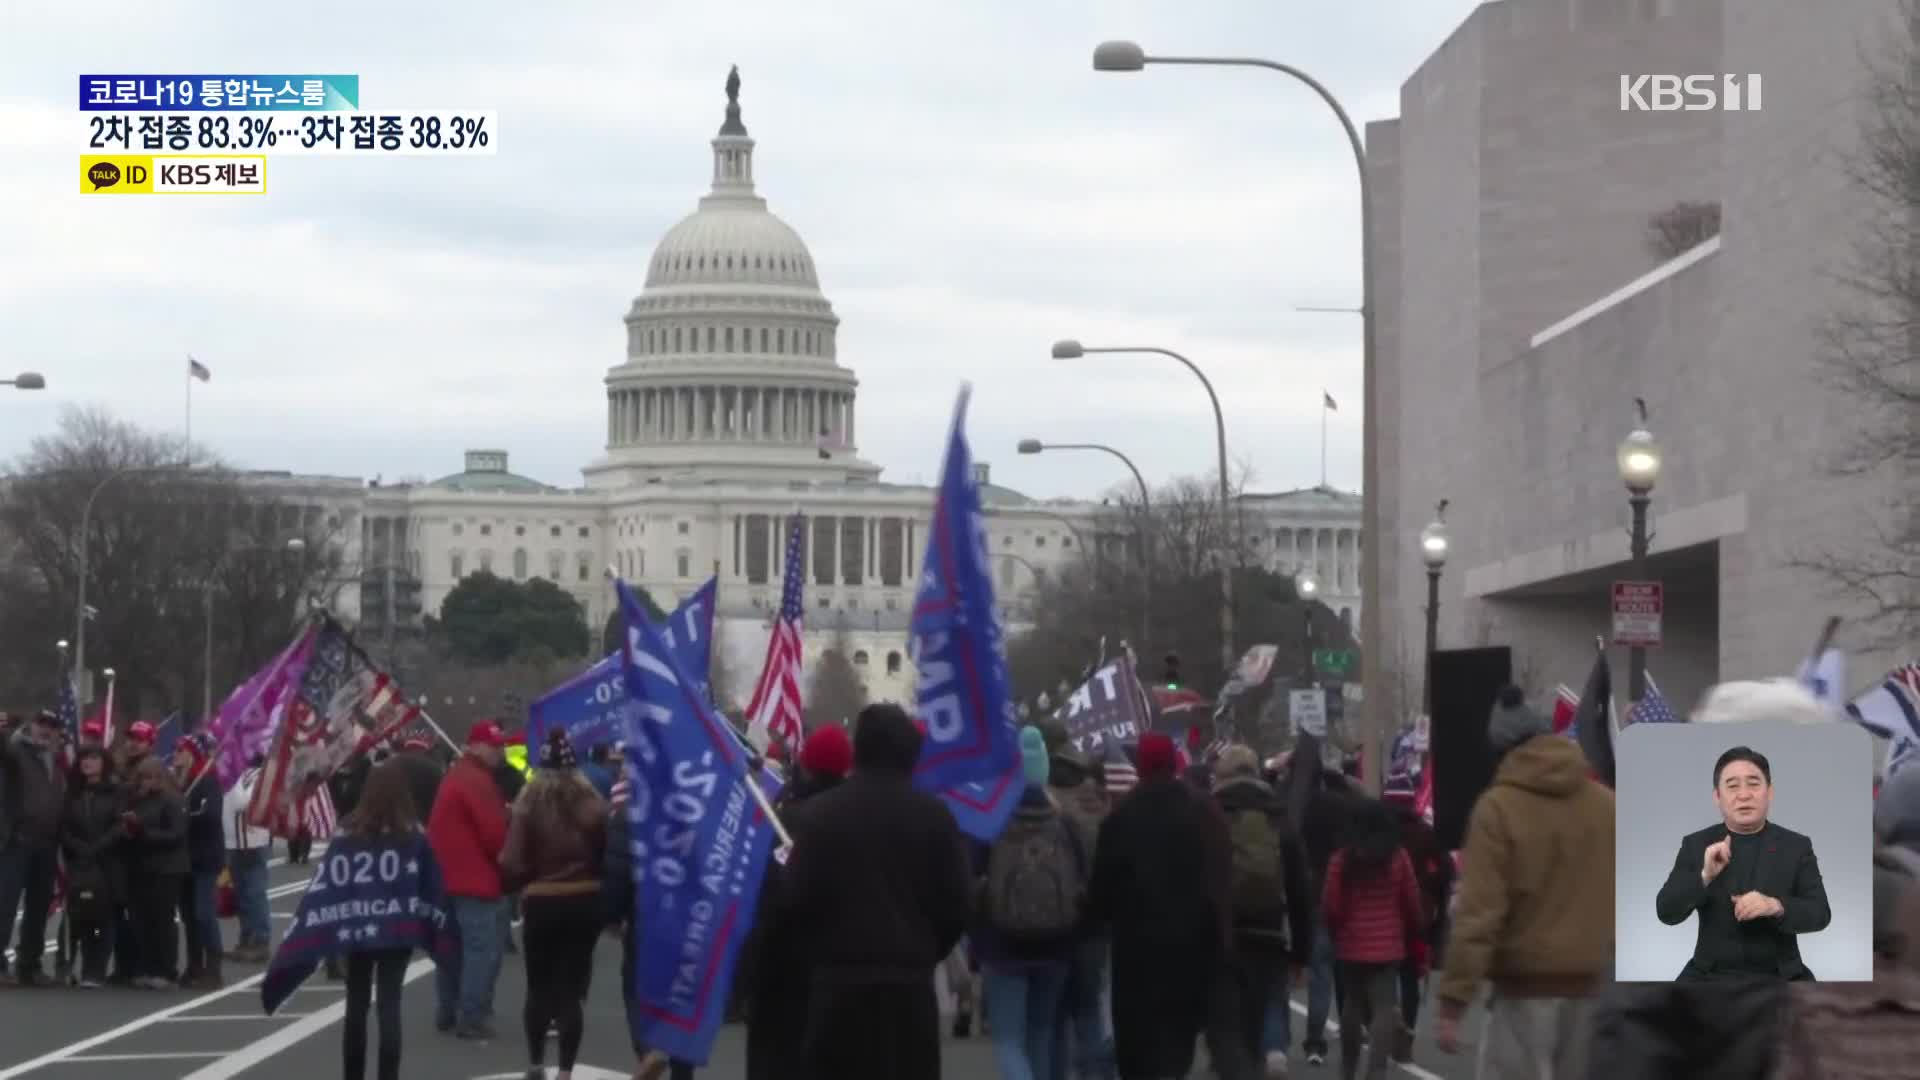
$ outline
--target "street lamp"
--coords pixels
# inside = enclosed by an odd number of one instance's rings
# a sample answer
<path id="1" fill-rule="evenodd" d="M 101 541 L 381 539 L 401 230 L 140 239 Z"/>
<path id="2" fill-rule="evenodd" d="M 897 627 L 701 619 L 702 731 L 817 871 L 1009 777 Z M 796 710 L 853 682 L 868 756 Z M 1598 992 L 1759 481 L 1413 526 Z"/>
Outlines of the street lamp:
<path id="1" fill-rule="evenodd" d="M 1154 569 L 1151 537 L 1152 533 L 1151 500 L 1149 488 L 1140 471 L 1128 456 L 1114 447 L 1095 443 L 1045 443 L 1033 437 L 1019 440 L 1017 451 L 1023 455 L 1035 455 L 1048 450 L 1073 450 L 1102 452 L 1119 459 L 1131 473 L 1136 482 L 1141 500 L 1142 521 L 1140 537 L 1143 566 L 1143 600 L 1141 635 L 1138 643 L 1140 648 L 1145 649 L 1152 626 L 1152 599 L 1154 587 Z"/>
<path id="2" fill-rule="evenodd" d="M 1632 517 L 1630 538 L 1631 572 L 1636 582 L 1646 580 L 1649 539 L 1647 517 L 1650 495 L 1658 479 L 1662 465 L 1662 452 L 1648 428 L 1648 413 L 1644 399 L 1635 398 L 1639 424 L 1621 443 L 1617 452 L 1617 463 L 1621 477 L 1630 494 Z M 1636 644 L 1629 647 L 1629 695 L 1631 703 L 1637 703 L 1643 698 L 1646 686 L 1646 655 L 1644 646 Z"/>
<path id="3" fill-rule="evenodd" d="M 1449 552 L 1449 544 L 1444 516 L 1449 500 L 1442 499 L 1437 503 L 1435 519 L 1423 529 L 1420 535 L 1421 553 L 1427 569 L 1428 585 L 1425 633 L 1425 674 L 1423 678 L 1424 705 L 1427 715 L 1431 717 L 1433 708 L 1432 665 L 1437 648 L 1437 639 L 1440 578 Z"/>
<path id="4" fill-rule="evenodd" d="M 1357 167 L 1360 191 L 1363 346 L 1363 465 L 1362 594 L 1371 601 L 1379 596 L 1378 498 L 1380 493 L 1377 414 L 1373 392 L 1376 381 L 1377 310 L 1373 301 L 1372 240 L 1373 206 L 1364 143 L 1347 110 L 1325 85 L 1299 68 L 1275 61 L 1257 58 L 1150 56 L 1137 42 L 1109 41 L 1095 47 L 1092 67 L 1101 72 L 1139 72 L 1150 64 L 1189 66 L 1252 67 L 1277 72 L 1299 81 L 1316 93 L 1335 114 L 1345 133 Z M 1362 655 L 1377 657 L 1382 636 L 1379 603 L 1371 602 L 1362 605 Z M 1366 783 L 1370 791 L 1380 792 L 1382 773 L 1377 753 L 1366 755 Z M 1364 706 L 1371 721 L 1379 721 L 1379 695 L 1367 694 Z M 1375 684 L 1379 665 L 1368 663 L 1363 670 L 1363 686 Z"/>
<path id="5" fill-rule="evenodd" d="M 206 582 L 204 590 L 204 613 L 203 702 L 202 723 L 210 720 L 213 714 L 212 702 L 213 690 L 214 592 L 215 578 L 210 575 Z M 297 555 L 304 552 L 307 546 L 304 538 L 294 537 L 286 541 L 284 551 Z M 241 545 L 227 549 L 228 556 L 250 551 L 266 550 L 266 545 Z M 226 565 L 223 558 L 221 566 Z"/>
<path id="6" fill-rule="evenodd" d="M 1237 537 L 1232 521 L 1228 465 L 1223 414 L 1218 397 L 1205 373 L 1190 359 L 1170 349 L 1150 346 L 1088 347 L 1074 339 L 1062 339 L 1052 344 L 1051 355 L 1056 359 L 1078 359 L 1090 354 L 1154 354 L 1174 359 L 1189 369 L 1200 381 L 1210 400 L 1216 424 L 1216 443 L 1220 506 L 1224 544 L 1232 544 Z M 1221 620 L 1223 673 L 1231 673 L 1236 657 L 1234 641 L 1233 580 L 1234 559 L 1223 558 L 1221 562 L 1222 599 Z"/>
<path id="7" fill-rule="evenodd" d="M 11 379 L 0 379 L 0 385 L 10 385 L 19 390 L 41 390 L 45 388 L 46 384 L 44 376 L 36 372 L 23 372 Z"/>
<path id="8" fill-rule="evenodd" d="M 1317 672 L 1313 661 L 1314 644 L 1312 608 L 1317 591 L 1317 582 L 1310 572 L 1303 569 L 1294 574 L 1294 583 L 1297 597 L 1300 603 L 1303 629 L 1303 660 L 1302 689 L 1312 690 L 1318 687 Z"/>

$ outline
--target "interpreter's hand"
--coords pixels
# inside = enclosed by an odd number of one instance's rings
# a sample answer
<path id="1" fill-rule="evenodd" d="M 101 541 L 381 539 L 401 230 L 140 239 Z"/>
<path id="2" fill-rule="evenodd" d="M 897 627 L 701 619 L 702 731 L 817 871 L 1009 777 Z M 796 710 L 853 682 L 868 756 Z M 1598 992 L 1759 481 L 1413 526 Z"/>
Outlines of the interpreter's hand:
<path id="1" fill-rule="evenodd" d="M 1756 919 L 1778 917 L 1784 913 L 1784 905 L 1778 900 L 1757 892 L 1747 892 L 1734 898 L 1734 912 L 1737 920 L 1744 922 Z"/>
<path id="2" fill-rule="evenodd" d="M 1442 1014 L 1437 1017 L 1434 1037 L 1436 1044 L 1441 1051 L 1448 1054 L 1458 1053 L 1459 1047 L 1459 1019 Z"/>
<path id="3" fill-rule="evenodd" d="M 1727 866 L 1731 857 L 1730 834 L 1725 834 L 1721 840 L 1709 845 L 1705 850 L 1701 875 L 1702 885 L 1710 884 Z"/>

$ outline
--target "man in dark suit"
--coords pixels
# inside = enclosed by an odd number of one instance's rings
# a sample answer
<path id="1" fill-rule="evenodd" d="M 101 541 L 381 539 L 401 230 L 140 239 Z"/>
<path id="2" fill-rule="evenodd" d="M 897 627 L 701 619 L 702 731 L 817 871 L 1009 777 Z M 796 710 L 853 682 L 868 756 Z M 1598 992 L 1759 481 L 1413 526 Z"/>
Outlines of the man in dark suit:
<path id="1" fill-rule="evenodd" d="M 1714 767 L 1714 796 L 1724 823 L 1683 837 L 1673 869 L 1655 901 L 1660 921 L 1676 926 L 1698 912 L 1696 951 L 1677 977 L 1679 981 L 1762 978 L 1812 982 L 1814 975 L 1801 960 L 1796 935 L 1824 930 L 1832 917 L 1810 838 L 1767 820 L 1773 790 L 1768 758 L 1750 748 L 1739 745 L 1721 754 Z"/>

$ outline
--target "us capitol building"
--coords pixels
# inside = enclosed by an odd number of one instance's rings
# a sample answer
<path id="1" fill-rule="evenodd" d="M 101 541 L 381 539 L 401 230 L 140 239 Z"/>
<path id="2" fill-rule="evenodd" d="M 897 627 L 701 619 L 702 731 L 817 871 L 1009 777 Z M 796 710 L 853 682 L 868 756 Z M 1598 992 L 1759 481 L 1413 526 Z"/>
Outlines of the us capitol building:
<path id="1" fill-rule="evenodd" d="M 857 376 L 836 354 L 837 319 L 805 242 L 755 191 L 754 141 L 741 120 L 737 75 L 729 80 L 725 120 L 712 144 L 712 188 L 654 249 L 644 287 L 625 314 L 626 356 L 607 372 L 606 451 L 583 468 L 584 486 L 567 490 L 514 474 L 507 449 L 468 450 L 462 471 L 430 482 L 394 483 L 260 471 L 247 477 L 339 535 L 347 574 L 333 607 L 368 640 L 419 626 L 464 576 L 484 571 L 518 581 L 544 576 L 578 597 L 597 631 L 614 608 L 604 569 L 611 565 L 668 611 L 712 575 L 719 575 L 717 625 L 735 698 L 744 702 L 761 667 L 771 618 L 781 600 L 786 522 L 796 512 L 805 515 L 806 625 L 810 660 L 844 628 L 873 700 L 912 700 L 905 634 L 932 513 L 934 488 L 883 481 L 881 467 L 858 454 Z M 1311 568 L 1328 604 L 1358 625 L 1360 496 L 1325 488 L 1248 496 L 1263 558 L 1274 569 Z M 1035 500 L 991 481 L 988 463 L 977 463 L 1003 619 L 1018 628 L 1037 579 L 1072 560 L 1100 523 L 1097 502 Z"/>

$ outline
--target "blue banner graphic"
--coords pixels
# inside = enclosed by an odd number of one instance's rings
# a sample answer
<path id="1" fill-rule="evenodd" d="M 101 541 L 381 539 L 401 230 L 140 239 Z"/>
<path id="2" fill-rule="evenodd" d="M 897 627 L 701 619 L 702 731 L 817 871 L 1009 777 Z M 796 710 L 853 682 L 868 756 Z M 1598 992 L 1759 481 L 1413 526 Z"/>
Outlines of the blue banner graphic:
<path id="1" fill-rule="evenodd" d="M 621 655 L 617 651 L 535 701 L 530 708 L 527 735 L 530 752 L 536 755 L 552 726 L 566 730 L 577 753 L 583 755 L 595 747 L 612 743 L 624 737 L 623 716 L 630 707 Z M 675 610 L 661 630 L 682 668 L 690 675 L 702 695 L 711 698 L 708 685 L 714 612 L 718 578 L 711 578 Z"/>
<path id="2" fill-rule="evenodd" d="M 1017 758 L 1009 770 L 993 780 L 969 783 L 940 793 L 962 832 L 985 843 L 990 843 L 1004 831 L 1027 786 L 1021 763 Z"/>
<path id="3" fill-rule="evenodd" d="M 404 838 L 361 838 L 337 834 L 318 863 L 287 934 L 274 953 L 260 988 L 265 1013 L 272 1015 L 326 957 L 371 950 L 404 948 L 424 950 L 439 964 L 458 960 L 458 929 L 449 916 L 442 876 L 424 835 L 417 832 Z"/>
<path id="4" fill-rule="evenodd" d="M 358 76 L 337 74 L 83 74 L 78 77 L 80 111 L 135 112 L 263 111 L 268 112 L 304 112 L 349 111 L 358 109 Z"/>
<path id="5" fill-rule="evenodd" d="M 775 831 L 747 786 L 754 783 L 748 752 L 686 672 L 660 630 L 649 622 L 626 582 L 615 583 L 627 624 L 624 676 L 633 707 L 627 721 L 626 777 L 632 794 L 626 808 L 635 889 L 633 979 L 628 1005 L 631 1034 L 637 1043 L 696 1065 L 706 1065 L 723 1018 L 740 949 L 752 927 Z"/>
<path id="6" fill-rule="evenodd" d="M 1018 797 L 991 799 L 1019 769 L 1018 724 L 988 564 L 984 516 L 964 429 L 970 388 L 963 387 L 957 400 L 908 641 L 918 673 L 915 711 L 927 730 L 914 782 L 924 790 L 938 793 L 961 792 L 973 784 L 986 812 L 974 829 L 1004 823 Z"/>

